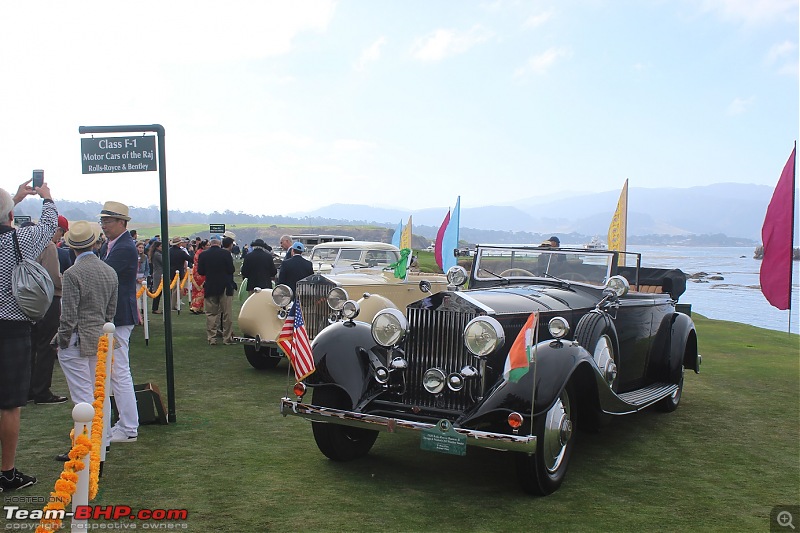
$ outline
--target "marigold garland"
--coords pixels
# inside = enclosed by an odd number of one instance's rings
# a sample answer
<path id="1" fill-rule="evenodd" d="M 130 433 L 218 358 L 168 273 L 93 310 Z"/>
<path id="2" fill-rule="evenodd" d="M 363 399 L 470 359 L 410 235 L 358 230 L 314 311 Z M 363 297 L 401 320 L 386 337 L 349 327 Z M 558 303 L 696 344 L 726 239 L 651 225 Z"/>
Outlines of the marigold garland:
<path id="1" fill-rule="evenodd" d="M 92 443 L 84 432 L 76 438 L 69 454 L 70 460 L 64 463 L 64 467 L 59 479 L 55 482 L 54 491 L 50 493 L 49 503 L 43 509 L 43 516 L 49 516 L 48 511 L 54 510 L 63 511 L 70 502 L 75 491 L 78 478 L 77 473 L 85 468 L 85 463 L 79 459 L 91 452 L 93 447 Z M 59 530 L 62 526 L 62 520 L 54 518 L 42 518 L 35 533 L 47 533 Z"/>
<path id="2" fill-rule="evenodd" d="M 143 292 L 145 292 L 149 298 L 153 299 L 157 297 L 162 294 L 163 290 L 163 276 L 156 290 L 152 292 L 143 285 L 137 292 L 136 297 L 140 298 Z M 177 272 L 170 283 L 170 290 L 174 290 L 177 284 L 178 284 L 179 276 Z M 181 289 L 184 289 L 188 279 L 189 279 L 189 271 L 187 271 L 180 283 Z"/>
<path id="3" fill-rule="evenodd" d="M 98 492 L 99 482 L 100 455 L 104 425 L 104 415 L 103 411 L 106 394 L 106 363 L 108 356 L 109 348 L 108 337 L 103 334 L 98 341 L 97 361 L 95 370 L 94 409 L 94 417 L 92 423 L 91 439 L 92 443 L 92 449 L 90 465 L 89 499 L 93 501 Z"/>

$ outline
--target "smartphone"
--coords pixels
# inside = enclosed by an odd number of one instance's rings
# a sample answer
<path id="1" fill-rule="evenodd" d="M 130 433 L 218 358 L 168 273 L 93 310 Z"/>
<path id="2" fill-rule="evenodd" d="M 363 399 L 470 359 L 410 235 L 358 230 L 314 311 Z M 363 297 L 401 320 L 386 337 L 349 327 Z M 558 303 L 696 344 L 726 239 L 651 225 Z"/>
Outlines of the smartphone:
<path id="1" fill-rule="evenodd" d="M 33 169 L 33 176 L 32 183 L 31 185 L 34 189 L 43 185 L 43 181 L 44 171 L 41 169 Z"/>

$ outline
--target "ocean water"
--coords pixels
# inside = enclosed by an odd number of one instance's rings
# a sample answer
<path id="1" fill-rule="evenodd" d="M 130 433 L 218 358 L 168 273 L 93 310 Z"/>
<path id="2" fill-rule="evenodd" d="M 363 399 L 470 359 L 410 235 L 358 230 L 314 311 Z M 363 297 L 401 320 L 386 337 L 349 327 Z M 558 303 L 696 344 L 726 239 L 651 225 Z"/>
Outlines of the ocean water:
<path id="1" fill-rule="evenodd" d="M 642 253 L 642 267 L 678 268 L 690 275 L 700 272 L 722 276 L 723 280 L 710 280 L 706 283 L 699 283 L 692 280 L 687 280 L 687 290 L 680 298 L 679 302 L 692 304 L 692 310 L 709 318 L 736 322 L 779 331 L 789 331 L 789 311 L 782 311 L 772 307 L 762 294 L 759 285 L 759 270 L 762 262 L 753 258 L 754 247 L 696 247 L 664 246 L 654 247 L 628 246 L 629 251 Z M 796 334 L 800 332 L 800 261 L 793 261 L 793 273 L 791 331 Z"/>

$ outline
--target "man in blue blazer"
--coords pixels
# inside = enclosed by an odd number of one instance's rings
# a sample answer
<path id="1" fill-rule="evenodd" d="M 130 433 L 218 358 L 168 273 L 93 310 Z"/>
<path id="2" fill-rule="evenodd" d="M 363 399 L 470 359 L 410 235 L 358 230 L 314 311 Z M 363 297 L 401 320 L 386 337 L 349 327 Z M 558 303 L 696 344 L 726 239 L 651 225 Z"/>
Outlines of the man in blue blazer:
<path id="1" fill-rule="evenodd" d="M 120 202 L 107 201 L 104 205 L 100 215 L 101 226 L 107 240 L 101 247 L 99 255 L 101 259 L 115 270 L 119 279 L 118 299 L 114 321 L 116 327 L 115 339 L 118 346 L 114 351 L 111 379 L 112 389 L 120 419 L 110 431 L 109 442 L 136 442 L 138 434 L 138 413 L 129 360 L 129 341 L 134 325 L 140 323 L 136 300 L 137 285 L 136 278 L 138 267 L 138 254 L 135 243 L 127 228 L 129 208 Z"/>

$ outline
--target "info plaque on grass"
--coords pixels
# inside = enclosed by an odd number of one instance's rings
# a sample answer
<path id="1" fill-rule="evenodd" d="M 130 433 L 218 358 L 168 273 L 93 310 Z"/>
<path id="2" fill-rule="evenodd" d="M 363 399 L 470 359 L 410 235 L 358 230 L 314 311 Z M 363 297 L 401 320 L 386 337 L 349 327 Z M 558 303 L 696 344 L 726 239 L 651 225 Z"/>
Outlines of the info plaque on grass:
<path id="1" fill-rule="evenodd" d="M 422 430 L 421 437 L 421 448 L 422 450 L 462 456 L 466 455 L 466 436 L 460 434 L 453 429 L 449 421 L 445 420 L 440 420 L 434 428 Z"/>

